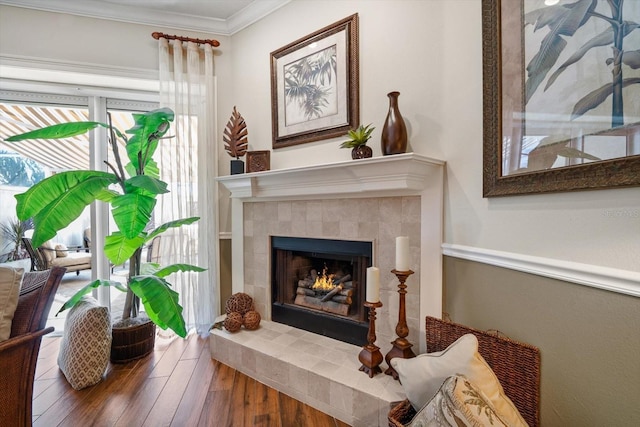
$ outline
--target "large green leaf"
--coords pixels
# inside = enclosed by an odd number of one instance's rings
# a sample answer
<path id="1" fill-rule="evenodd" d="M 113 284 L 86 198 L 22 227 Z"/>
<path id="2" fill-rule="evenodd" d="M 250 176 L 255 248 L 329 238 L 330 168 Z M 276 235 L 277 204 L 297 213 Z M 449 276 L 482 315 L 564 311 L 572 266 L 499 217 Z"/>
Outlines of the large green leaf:
<path id="1" fill-rule="evenodd" d="M 149 159 L 146 164 L 144 171 L 145 176 L 154 177 L 152 178 L 160 179 L 160 172 L 159 167 L 154 159 Z M 137 172 L 134 165 L 132 163 L 128 163 L 125 167 L 125 171 L 127 172 L 130 177 L 135 176 Z"/>
<path id="2" fill-rule="evenodd" d="M 64 304 L 55 315 L 56 316 L 60 313 L 76 305 L 82 298 L 82 297 L 98 287 L 114 287 L 122 292 L 126 292 L 127 288 L 121 283 L 117 281 L 103 280 L 98 280 L 91 282 L 87 285 L 79 290 L 68 300 Z"/>
<path id="3" fill-rule="evenodd" d="M 181 263 L 177 264 L 172 264 L 165 267 L 156 271 L 154 275 L 158 277 L 163 278 L 173 273 L 180 272 L 201 272 L 207 269 L 193 265 Z"/>
<path id="4" fill-rule="evenodd" d="M 124 168 L 129 177 L 136 176 L 137 172 L 134 165 L 130 162 L 126 164 Z"/>
<path id="5" fill-rule="evenodd" d="M 130 279 L 129 285 L 130 289 L 139 297 L 145 308 L 145 312 L 155 324 L 164 329 L 171 328 L 178 336 L 185 338 L 187 333 L 185 322 L 182 315 L 183 308 L 178 304 L 179 298 L 178 293 L 172 290 L 168 282 L 161 278 L 154 276 L 136 276 Z"/>
<path id="6" fill-rule="evenodd" d="M 160 179 L 160 170 L 158 164 L 152 159 L 148 159 L 146 164 L 145 167 L 145 175 L 155 178 Z"/>
<path id="7" fill-rule="evenodd" d="M 161 225 L 149 233 L 146 238 L 147 242 L 152 240 L 153 238 L 162 233 L 170 228 L 175 228 L 193 223 L 199 220 L 201 217 L 191 217 L 187 218 L 177 220 L 170 221 Z"/>
<path id="8" fill-rule="evenodd" d="M 117 177 L 109 173 L 97 171 L 70 171 L 56 174 L 35 185 L 24 193 L 16 195 L 17 203 L 16 211 L 18 218 L 25 220 L 33 217 L 35 229 L 33 237 L 33 243 L 36 247 L 55 236 L 58 231 L 66 227 L 82 213 L 86 206 L 93 202 L 109 185 L 117 182 Z"/>
<path id="9" fill-rule="evenodd" d="M 136 250 L 144 244 L 145 238 L 141 235 L 128 240 L 121 232 L 115 232 L 105 238 L 105 244 L 104 248 L 105 254 L 110 261 L 115 265 L 123 264 L 127 260 L 134 254 Z"/>
<path id="10" fill-rule="evenodd" d="M 36 184 L 23 193 L 16 195 L 17 203 L 16 213 L 19 219 L 25 220 L 32 217 L 53 201 L 59 197 L 71 188 L 73 188 L 86 180 L 97 178 L 110 181 L 113 183 L 118 181 L 114 174 L 98 171 L 68 171 L 55 174 Z"/>
<path id="11" fill-rule="evenodd" d="M 142 262 L 140 266 L 140 275 L 155 275 L 155 274 L 159 269 L 160 271 L 160 264 L 156 263 L 148 262 Z"/>
<path id="12" fill-rule="evenodd" d="M 126 146 L 128 156 L 130 161 L 136 170 L 143 170 L 148 162 L 151 158 L 157 146 L 157 141 L 166 133 L 169 128 L 169 122 L 173 121 L 174 117 L 173 111 L 167 108 L 163 108 L 140 114 L 133 114 L 135 125 L 125 132 L 132 135 Z M 140 165 L 140 159 L 145 163 Z"/>
<path id="13" fill-rule="evenodd" d="M 111 203 L 112 200 L 116 197 L 121 196 L 119 195 L 121 194 L 116 191 L 108 189 L 99 192 L 95 194 L 96 199 L 107 203 Z"/>
<path id="14" fill-rule="evenodd" d="M 161 180 L 145 175 L 140 175 L 138 176 L 134 176 L 126 181 L 126 184 L 135 187 L 143 189 L 153 194 L 163 194 L 169 192 L 167 188 L 167 184 Z"/>
<path id="15" fill-rule="evenodd" d="M 126 237 L 131 239 L 137 236 L 142 232 L 149 222 L 156 203 L 156 199 L 143 194 L 132 193 L 119 196 L 111 200 L 112 208 L 112 216 L 122 234 Z"/>
<path id="16" fill-rule="evenodd" d="M 99 126 L 108 127 L 108 125 L 103 123 L 90 121 L 85 121 L 81 122 L 77 122 L 57 124 L 10 137 L 5 140 L 9 142 L 18 141 L 29 139 L 58 139 L 70 137 L 83 134 Z"/>

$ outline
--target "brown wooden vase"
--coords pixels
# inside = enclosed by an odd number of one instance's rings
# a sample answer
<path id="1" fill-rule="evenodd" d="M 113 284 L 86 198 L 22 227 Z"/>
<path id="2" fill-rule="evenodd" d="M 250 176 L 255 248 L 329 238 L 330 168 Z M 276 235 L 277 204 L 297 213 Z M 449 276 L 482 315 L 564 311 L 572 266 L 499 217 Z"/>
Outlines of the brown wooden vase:
<path id="1" fill-rule="evenodd" d="M 398 97 L 400 93 L 395 91 L 388 93 L 389 101 L 389 109 L 381 135 L 381 146 L 383 155 L 401 154 L 406 152 L 407 148 L 407 132 L 405 123 L 400 113 L 398 106 Z"/>

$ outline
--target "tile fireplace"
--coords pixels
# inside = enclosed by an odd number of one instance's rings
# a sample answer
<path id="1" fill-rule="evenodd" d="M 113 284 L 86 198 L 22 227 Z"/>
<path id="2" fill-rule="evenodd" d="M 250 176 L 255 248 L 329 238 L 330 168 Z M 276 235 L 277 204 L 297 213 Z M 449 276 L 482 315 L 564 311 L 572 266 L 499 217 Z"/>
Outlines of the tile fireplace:
<path id="1" fill-rule="evenodd" d="M 320 165 L 228 176 L 216 179 L 231 192 L 232 226 L 232 292 L 245 292 L 252 296 L 263 321 L 258 331 L 242 331 L 234 335 L 224 331 L 213 331 L 210 351 L 213 357 L 289 395 L 355 426 L 384 425 L 390 402 L 404 398 L 400 385 L 389 376 L 381 374 L 371 378 L 359 371 L 358 353 L 362 347 L 355 338 L 332 337 L 325 326 L 312 333 L 297 323 L 302 311 L 327 319 L 361 326 L 366 338 L 365 314 L 362 303 L 366 266 L 377 266 L 380 270 L 380 297 L 383 307 L 377 311 L 376 342 L 383 354 L 390 350 L 398 320 L 399 304 L 397 278 L 391 272 L 395 265 L 395 237 L 409 236 L 412 275 L 407 282 L 406 313 L 410 341 L 416 354 L 424 351 L 424 319 L 426 315 L 442 316 L 442 256 L 443 162 L 412 153 L 403 154 Z M 330 291 L 315 291 L 311 283 L 324 272 L 344 286 L 328 298 Z M 360 254 L 329 251 L 321 245 L 327 241 L 339 241 L 338 247 L 350 246 L 344 242 L 365 243 L 371 248 Z M 289 246 L 292 238 L 312 242 L 314 249 Z M 292 268 L 279 271 L 278 266 L 282 260 L 292 263 Z M 295 320 L 281 323 L 281 310 Z M 351 303 L 345 308 L 342 303 L 350 299 Z M 342 330 L 343 324 L 332 328 Z"/>

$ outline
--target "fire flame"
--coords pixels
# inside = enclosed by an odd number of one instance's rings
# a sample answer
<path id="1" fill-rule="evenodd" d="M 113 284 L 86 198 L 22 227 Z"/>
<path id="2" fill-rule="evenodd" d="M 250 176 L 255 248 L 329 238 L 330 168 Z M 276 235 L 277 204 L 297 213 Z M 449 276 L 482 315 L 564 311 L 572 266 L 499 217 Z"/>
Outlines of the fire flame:
<path id="1" fill-rule="evenodd" d="M 326 268 L 324 268 L 322 274 L 317 277 L 312 288 L 312 289 L 316 290 L 329 291 L 335 288 L 333 281 L 334 274 L 326 275 Z"/>

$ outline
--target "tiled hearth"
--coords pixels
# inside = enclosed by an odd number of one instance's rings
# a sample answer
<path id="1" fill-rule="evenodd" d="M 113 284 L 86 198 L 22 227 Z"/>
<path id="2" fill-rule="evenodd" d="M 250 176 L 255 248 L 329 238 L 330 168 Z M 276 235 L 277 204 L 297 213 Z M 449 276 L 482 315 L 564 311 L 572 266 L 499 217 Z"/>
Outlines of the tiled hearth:
<path id="1" fill-rule="evenodd" d="M 379 374 L 372 378 L 358 370 L 360 366 L 358 359 L 359 347 L 281 324 L 262 320 L 259 330 L 253 331 L 242 330 L 233 334 L 223 330 L 214 330 L 210 338 L 212 357 L 288 395 L 354 426 L 368 427 L 387 424 L 386 419 L 390 403 L 405 399 L 401 385 L 390 376 Z"/>
<path id="2" fill-rule="evenodd" d="M 373 243 L 373 265 L 380 268 L 381 296 L 382 308 L 377 311 L 377 343 L 384 355 L 390 348 L 398 318 L 397 278 L 391 273 L 395 260 L 395 236 L 410 236 L 411 268 L 415 273 L 407 281 L 407 321 L 410 331 L 409 338 L 416 353 L 424 351 L 424 316 L 429 315 L 441 316 L 442 293 L 441 262 L 443 162 L 410 153 L 406 154 L 300 168 L 287 169 L 217 178 L 231 191 L 232 211 L 233 292 L 245 292 L 252 296 L 263 319 L 260 329 L 230 334 L 225 331 L 215 331 L 211 340 L 211 356 L 265 383 L 352 425 L 384 425 L 390 402 L 403 398 L 401 387 L 387 375 L 378 375 L 372 379 L 358 370 L 358 347 L 271 321 L 271 277 L 270 242 L 272 236 L 303 237 L 367 241 Z"/>

